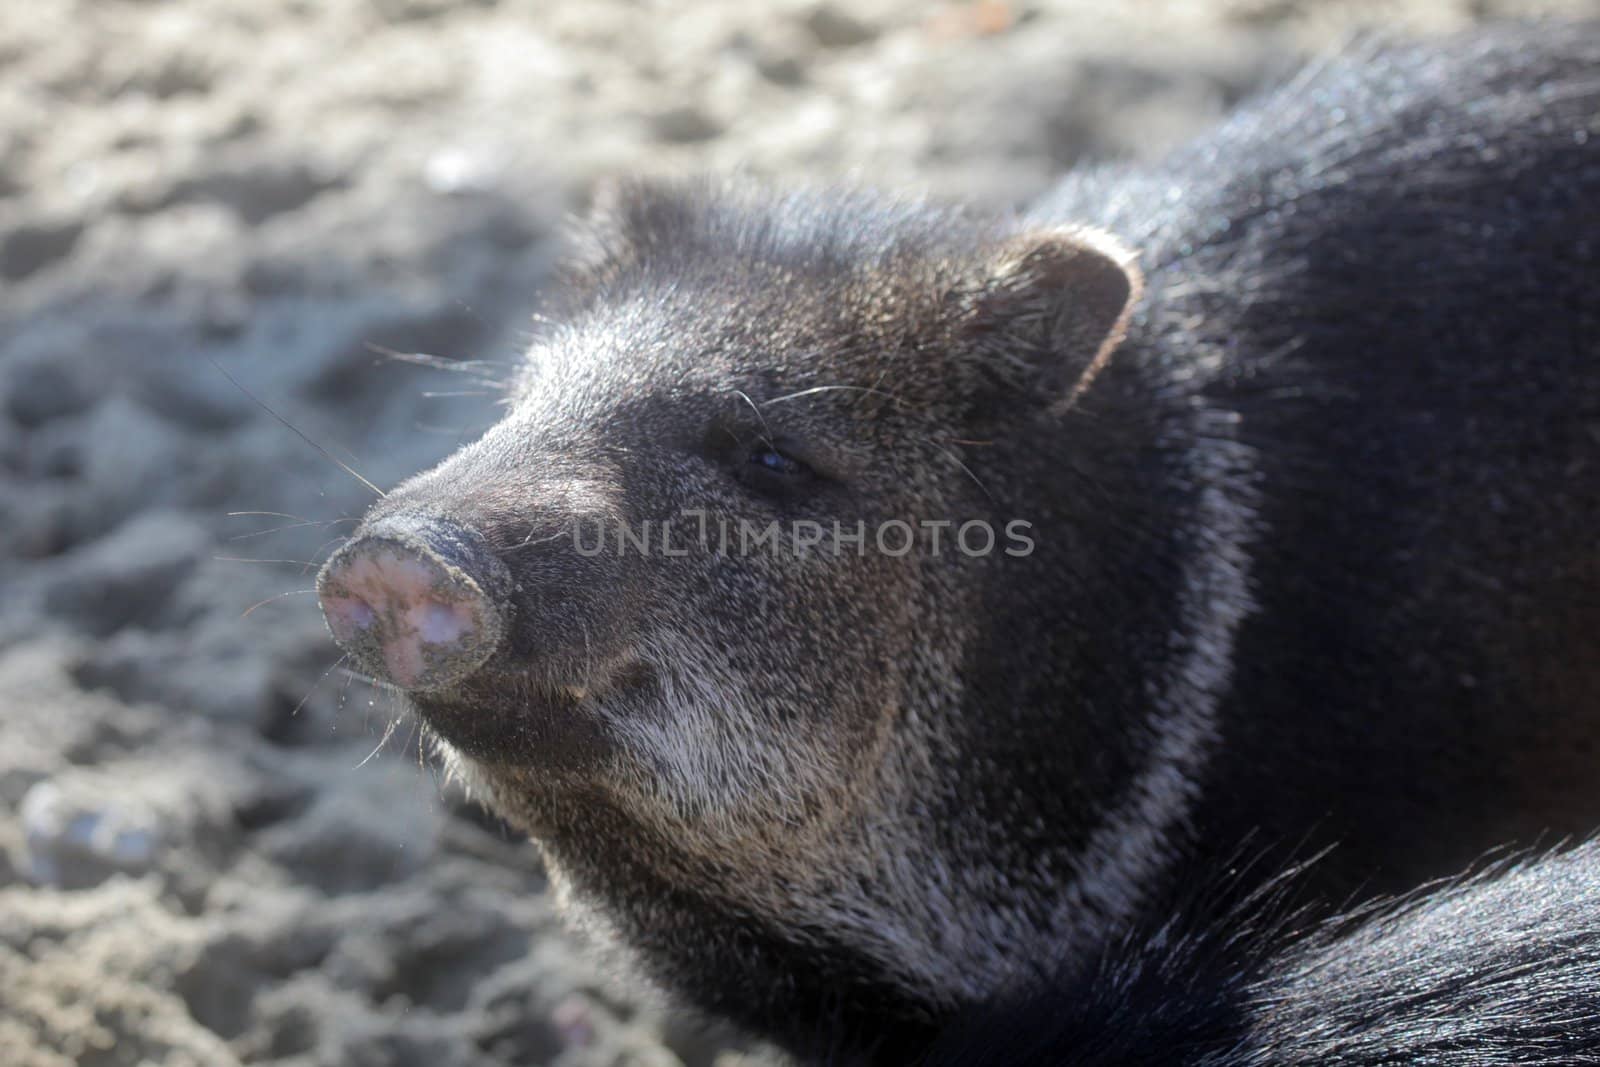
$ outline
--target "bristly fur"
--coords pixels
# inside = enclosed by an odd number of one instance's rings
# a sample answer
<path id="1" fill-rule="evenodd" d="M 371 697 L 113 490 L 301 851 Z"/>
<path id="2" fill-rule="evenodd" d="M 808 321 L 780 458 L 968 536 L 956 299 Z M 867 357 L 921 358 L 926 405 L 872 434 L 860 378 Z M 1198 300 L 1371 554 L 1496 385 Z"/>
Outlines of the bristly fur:
<path id="1" fill-rule="evenodd" d="M 1565 853 L 1496 863 L 1480 872 L 1388 902 L 1377 902 L 1308 926 L 1309 909 L 1286 907 L 1305 871 L 1291 870 L 1235 906 L 1213 912 L 1203 901 L 1116 941 L 1092 967 L 1075 964 L 1054 981 L 972 1011 L 952 1025 L 920 1063 L 925 1067 L 1138 1067 L 1256 1067 L 1292 1063 L 1369 1067 L 1427 1064 L 1448 1067 L 1600 1063 L 1600 846 L 1590 843 Z"/>
<path id="2" fill-rule="evenodd" d="M 1177 888 L 1218 883 L 1242 840 L 1338 847 L 1297 880 L 1327 899 L 1401 893 L 1464 868 L 1487 849 L 1600 827 L 1600 656 L 1600 477 L 1600 30 L 1509 27 L 1412 48 L 1367 45 L 1315 68 L 1161 164 L 1075 173 L 1022 217 L 998 218 L 834 189 L 771 194 L 737 182 L 625 183 L 603 195 L 499 425 L 377 503 L 346 554 L 378 523 L 410 519 L 465 530 L 511 572 L 504 641 L 461 682 L 411 697 L 463 779 L 538 841 L 571 908 L 686 1002 L 805 1053 L 902 1063 L 962 1015 L 1058 973 L 1053 1015 L 1099 1033 L 1082 1056 L 1194 1045 L 1194 1055 L 1375 1064 L 1409 1046 L 1444 1063 L 1470 1040 L 1520 1056 L 1570 1021 L 1569 1052 L 1589 1040 L 1574 1002 L 1590 950 L 1554 939 L 1560 913 L 1587 923 L 1579 876 L 1591 853 L 1466 886 L 1267 953 L 1227 907 L 1171 918 Z M 566 530 L 677 522 L 680 547 L 702 523 L 809 520 L 849 530 L 897 520 L 1030 524 L 1029 554 L 807 552 L 789 526 L 766 551 L 576 552 Z M 1265 861 L 1226 879 L 1240 899 L 1272 879 Z M 1503 938 L 1491 914 L 1521 886 L 1536 896 L 1508 916 Z M 1449 916 L 1472 915 L 1454 942 Z"/>

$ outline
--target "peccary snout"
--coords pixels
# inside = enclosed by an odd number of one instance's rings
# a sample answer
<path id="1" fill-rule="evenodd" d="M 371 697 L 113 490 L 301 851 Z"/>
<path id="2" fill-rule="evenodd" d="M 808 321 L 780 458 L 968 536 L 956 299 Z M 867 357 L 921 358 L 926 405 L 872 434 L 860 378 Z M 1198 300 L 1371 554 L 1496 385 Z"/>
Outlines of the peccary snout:
<path id="1" fill-rule="evenodd" d="M 317 593 L 330 631 L 358 669 L 408 691 L 438 690 L 462 681 L 485 663 L 501 644 L 509 625 L 505 610 L 513 583 L 507 568 L 479 534 L 467 527 L 429 516 L 395 515 L 366 528 L 327 560 L 317 579 Z"/>

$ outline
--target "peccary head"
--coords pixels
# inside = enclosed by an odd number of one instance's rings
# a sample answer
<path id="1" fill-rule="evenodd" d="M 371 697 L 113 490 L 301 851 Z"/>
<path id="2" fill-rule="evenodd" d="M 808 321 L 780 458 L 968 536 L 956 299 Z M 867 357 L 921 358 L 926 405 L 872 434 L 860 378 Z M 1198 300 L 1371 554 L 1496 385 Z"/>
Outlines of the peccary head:
<path id="1" fill-rule="evenodd" d="M 1151 742 L 1139 664 L 1173 629 L 1171 557 L 1158 533 L 1168 518 L 1142 423 L 1098 414 L 1089 388 L 1124 334 L 1141 282 L 1129 252 L 1089 230 L 1030 228 L 836 192 L 763 198 L 739 186 L 626 186 L 602 197 L 502 420 L 481 439 L 383 498 L 318 579 L 332 631 L 362 669 L 403 689 L 463 779 L 543 846 L 559 888 L 658 977 L 706 1007 L 802 1041 L 807 1012 L 858 1010 L 881 1026 L 917 1026 L 1011 978 L 1040 944 L 1105 924 L 1137 862 L 1100 837 L 1112 812 L 1139 801 L 1132 773 Z"/>

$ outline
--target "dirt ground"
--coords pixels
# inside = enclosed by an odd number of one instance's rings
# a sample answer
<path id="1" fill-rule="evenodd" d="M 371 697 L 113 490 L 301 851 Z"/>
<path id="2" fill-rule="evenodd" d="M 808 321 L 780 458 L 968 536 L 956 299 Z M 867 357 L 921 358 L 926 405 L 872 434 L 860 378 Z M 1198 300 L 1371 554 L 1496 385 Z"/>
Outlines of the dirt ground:
<path id="1" fill-rule="evenodd" d="M 369 345 L 496 363 L 514 360 L 534 297 L 559 251 L 559 225 L 599 175 L 732 168 L 781 179 L 838 177 L 1010 207 L 1078 160 L 1149 155 L 1211 122 L 1244 94 L 1362 26 L 1434 34 L 1491 16 L 1600 11 L 1600 2 L 1192 0 L 918 3 L 902 0 L 668 3 L 639 0 L 36 0 L 0 6 L 0 1062 L 12 1067 L 310 1065 L 727 1064 L 745 1055 L 735 1038 L 694 1024 L 605 966 L 560 927 L 533 850 L 441 782 L 391 698 L 341 671 L 310 592 L 310 573 L 372 495 L 339 462 L 386 487 L 474 437 L 498 412 L 482 382 L 383 359 Z"/>

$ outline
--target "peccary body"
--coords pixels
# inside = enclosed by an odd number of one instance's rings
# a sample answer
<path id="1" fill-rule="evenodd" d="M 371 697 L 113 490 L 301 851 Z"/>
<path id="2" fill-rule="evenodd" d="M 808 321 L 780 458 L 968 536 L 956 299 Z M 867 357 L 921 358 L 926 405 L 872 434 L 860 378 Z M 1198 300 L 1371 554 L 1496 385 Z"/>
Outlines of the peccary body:
<path id="1" fill-rule="evenodd" d="M 822 1033 L 841 1056 L 905 1057 L 961 1011 L 1094 958 L 1195 879 L 1211 880 L 1242 847 L 1333 848 L 1305 877 L 1325 897 L 1403 890 L 1462 868 L 1489 848 L 1599 827 L 1600 618 L 1600 32 L 1574 28 L 1498 31 L 1419 49 L 1367 48 L 1312 70 L 1157 167 L 1094 169 L 1071 177 L 1022 217 L 1000 220 L 848 192 L 766 194 L 738 185 L 625 186 L 602 198 L 499 426 L 379 502 L 318 580 L 331 627 L 361 667 L 405 689 L 460 776 L 539 842 L 572 905 L 688 1002 L 807 1051 Z"/>
<path id="2" fill-rule="evenodd" d="M 920 1067 L 1172 1067 L 1276 1067 L 1283 1064 L 1336 1064 L 1340 1067 L 1595 1064 L 1600 1054 L 1600 849 L 1592 842 L 1565 854 L 1520 858 L 1397 901 L 1375 902 L 1318 923 L 1290 902 L 1311 868 L 1252 872 L 1258 887 L 1244 899 L 1221 907 L 1232 877 L 1195 886 L 1184 905 L 1135 926 L 1068 974 L 967 1012 L 943 1033 Z"/>

